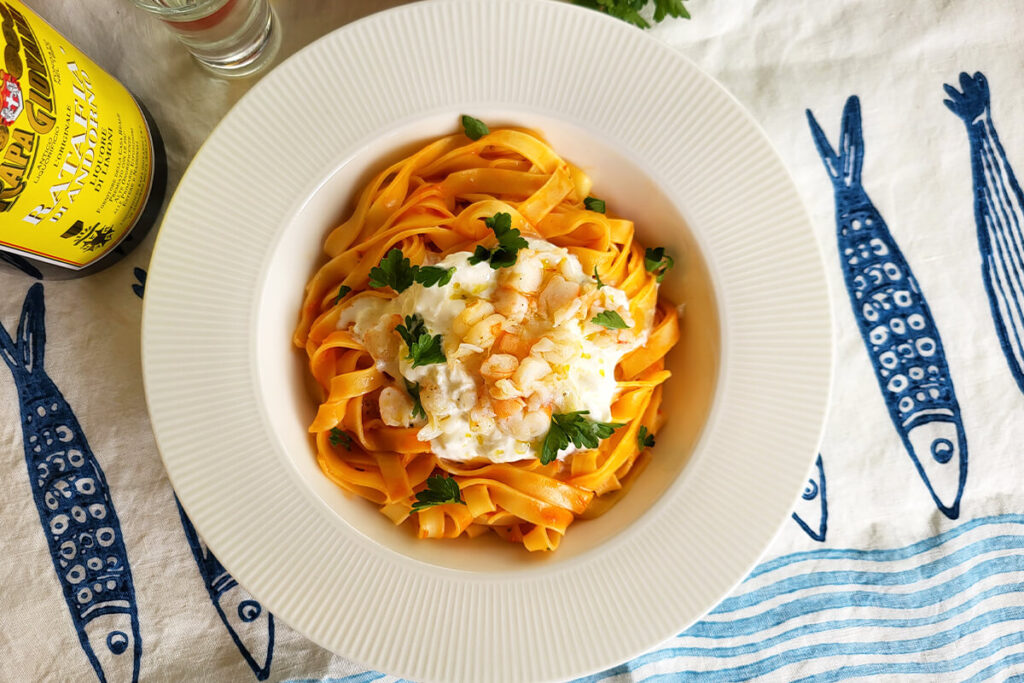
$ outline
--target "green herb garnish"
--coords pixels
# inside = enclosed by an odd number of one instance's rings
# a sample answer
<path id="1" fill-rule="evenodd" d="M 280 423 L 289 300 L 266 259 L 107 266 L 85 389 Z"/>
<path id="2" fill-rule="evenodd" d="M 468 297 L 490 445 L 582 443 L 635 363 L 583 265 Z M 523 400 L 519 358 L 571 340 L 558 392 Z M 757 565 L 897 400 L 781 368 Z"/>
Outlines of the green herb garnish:
<path id="1" fill-rule="evenodd" d="M 616 428 L 623 427 L 625 423 L 605 423 L 593 421 L 584 417 L 590 411 L 576 411 L 569 413 L 552 415 L 550 428 L 543 442 L 540 463 L 546 465 L 556 459 L 558 451 L 568 447 L 570 442 L 578 448 L 597 448 L 601 440 L 610 437 Z"/>
<path id="2" fill-rule="evenodd" d="M 641 424 L 638 431 L 637 436 L 638 449 L 642 450 L 648 447 L 655 447 L 655 438 L 653 434 L 649 434 L 647 428 Z"/>
<path id="3" fill-rule="evenodd" d="M 426 481 L 427 488 L 416 493 L 416 501 L 412 506 L 412 511 L 418 511 L 442 504 L 451 503 L 465 504 L 461 497 L 460 490 L 458 484 L 453 478 L 438 475 L 428 477 Z"/>
<path id="4" fill-rule="evenodd" d="M 417 314 L 405 317 L 405 325 L 399 325 L 395 328 L 405 342 L 409 350 L 407 359 L 412 361 L 412 367 L 441 363 L 446 361 L 442 346 L 442 335 L 430 335 L 421 316 Z"/>
<path id="5" fill-rule="evenodd" d="M 572 0 L 576 4 L 601 11 L 641 28 L 650 28 L 650 23 L 640 15 L 640 10 L 651 0 Z M 690 18 L 690 14 L 684 7 L 684 0 L 654 0 L 654 22 L 661 22 L 668 16 L 679 18 Z"/>
<path id="6" fill-rule="evenodd" d="M 337 447 L 337 446 L 342 445 L 347 450 L 351 450 L 352 442 L 351 436 L 345 432 L 335 427 L 330 430 L 328 439 L 331 446 Z"/>
<path id="7" fill-rule="evenodd" d="M 351 287 L 344 285 L 340 285 L 339 289 L 337 294 L 332 301 L 332 305 L 337 305 L 337 303 L 349 293 L 351 292 Z"/>
<path id="8" fill-rule="evenodd" d="M 411 382 L 407 379 L 403 378 L 407 392 L 413 400 L 413 405 L 412 416 L 414 419 L 418 417 L 425 419 L 428 417 L 427 416 L 420 400 L 420 386 L 419 382 Z"/>
<path id="9" fill-rule="evenodd" d="M 603 200 L 588 196 L 584 200 L 584 207 L 588 210 L 603 214 L 606 213 L 606 202 Z"/>
<path id="10" fill-rule="evenodd" d="M 665 247 L 658 247 L 656 248 L 647 248 L 645 251 L 644 263 L 646 271 L 656 273 L 656 280 L 660 283 L 664 278 L 668 270 L 674 266 L 674 259 L 665 254 Z"/>
<path id="11" fill-rule="evenodd" d="M 456 267 L 444 268 L 433 266 L 414 266 L 414 280 L 425 287 L 447 285 L 451 280 L 456 270 Z"/>
<path id="12" fill-rule="evenodd" d="M 447 285 L 451 280 L 455 272 L 455 267 L 443 268 L 435 266 L 413 266 L 400 249 L 390 249 L 378 266 L 371 268 L 369 275 L 369 284 L 373 287 L 382 287 L 389 286 L 398 293 L 402 292 L 414 283 L 419 283 L 426 287 Z M 347 294 L 348 288 L 343 286 Z"/>
<path id="13" fill-rule="evenodd" d="M 629 327 L 617 311 L 607 310 L 599 313 L 592 318 L 591 322 L 609 329 L 627 329 Z"/>
<path id="14" fill-rule="evenodd" d="M 472 140 L 475 141 L 490 133 L 489 127 L 480 120 L 468 115 L 462 115 L 461 122 L 466 136 Z"/>
<path id="15" fill-rule="evenodd" d="M 597 267 L 594 265 L 593 274 L 597 284 L 597 290 L 602 288 L 607 285 L 602 281 L 597 271 Z"/>
<path id="16" fill-rule="evenodd" d="M 480 245 L 476 247 L 474 253 L 469 259 L 469 264 L 474 265 L 487 261 L 493 270 L 514 265 L 517 259 L 517 254 L 520 249 L 528 247 L 528 243 L 521 235 L 520 230 L 511 228 L 511 214 L 504 212 L 500 212 L 489 218 L 482 219 L 487 227 L 491 229 L 498 240 L 498 246 L 490 250 Z"/>

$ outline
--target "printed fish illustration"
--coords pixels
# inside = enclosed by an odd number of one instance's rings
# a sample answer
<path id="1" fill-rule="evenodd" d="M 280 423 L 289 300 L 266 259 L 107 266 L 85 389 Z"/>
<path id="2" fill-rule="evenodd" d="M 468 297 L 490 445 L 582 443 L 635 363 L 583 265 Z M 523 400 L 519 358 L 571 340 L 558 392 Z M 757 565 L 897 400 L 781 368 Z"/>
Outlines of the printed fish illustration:
<path id="1" fill-rule="evenodd" d="M 1024 222 L 1024 195 L 1002 146 L 991 117 L 989 88 L 985 75 L 960 73 L 961 93 L 948 84 L 943 86 L 949 98 L 943 103 L 965 123 L 969 140 L 978 242 L 982 260 L 982 274 L 993 318 L 1002 349 L 1018 387 L 1024 392 L 1024 235 L 1021 227 Z"/>
<path id="2" fill-rule="evenodd" d="M 133 269 L 133 274 L 138 283 L 132 285 L 132 289 L 138 298 L 142 299 L 144 295 L 144 291 L 147 278 L 147 272 L 143 269 L 137 267 Z"/>
<path id="3" fill-rule="evenodd" d="M 194 527 L 175 497 L 182 525 L 188 542 L 211 600 L 224 625 L 238 649 L 258 680 L 265 680 L 269 677 L 274 647 L 274 616 L 241 587 L 224 568 L 199 537 Z"/>
<path id="4" fill-rule="evenodd" d="M 800 499 L 797 504 L 797 510 L 792 513 L 792 517 L 811 539 L 820 542 L 824 542 L 826 537 L 828 517 L 826 482 L 821 454 L 816 459 L 817 478 L 809 479 Z M 806 522 L 804 517 L 813 521 L 817 518 L 817 524 L 813 527 Z"/>
<path id="5" fill-rule="evenodd" d="M 43 275 L 40 270 L 33 265 L 26 259 L 19 255 L 4 251 L 0 251 L 0 260 L 6 263 L 20 271 L 36 279 L 43 279 Z"/>
<path id="6" fill-rule="evenodd" d="M 855 95 L 848 99 L 843 112 L 839 152 L 835 153 L 810 110 L 806 112 L 813 139 L 834 186 L 838 249 L 851 306 L 892 421 L 908 453 L 939 510 L 951 519 L 957 518 L 968 469 L 967 443 L 959 408 L 939 332 L 925 298 L 905 258 L 860 182 L 864 150 L 859 101 Z"/>
<path id="7" fill-rule="evenodd" d="M 19 398 L 25 456 L 34 499 L 47 540 L 54 567 L 82 647 L 102 683 L 138 680 L 142 646 L 132 576 L 119 522 L 104 475 L 69 404 L 44 370 L 45 310 L 42 284 L 37 283 L 28 290 L 14 341 L 0 324 L 0 355 L 13 374 Z"/>

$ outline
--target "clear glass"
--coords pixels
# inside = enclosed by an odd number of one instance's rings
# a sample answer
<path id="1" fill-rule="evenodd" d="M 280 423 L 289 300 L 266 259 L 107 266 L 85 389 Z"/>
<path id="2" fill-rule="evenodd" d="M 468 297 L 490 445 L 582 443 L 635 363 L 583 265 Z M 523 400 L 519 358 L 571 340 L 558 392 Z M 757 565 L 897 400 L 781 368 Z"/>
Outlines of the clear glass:
<path id="1" fill-rule="evenodd" d="M 257 73 L 272 62 L 280 43 L 280 27 L 268 0 L 134 0 L 136 6 L 155 15 L 170 28 L 201 65 L 219 75 L 229 77 L 243 77 Z"/>

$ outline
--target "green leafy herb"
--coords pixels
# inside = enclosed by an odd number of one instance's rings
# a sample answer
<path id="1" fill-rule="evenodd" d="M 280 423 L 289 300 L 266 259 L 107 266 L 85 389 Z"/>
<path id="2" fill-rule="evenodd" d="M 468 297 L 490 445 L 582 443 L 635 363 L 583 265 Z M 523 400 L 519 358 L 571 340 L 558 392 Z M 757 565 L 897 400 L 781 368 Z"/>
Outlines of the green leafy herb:
<path id="1" fill-rule="evenodd" d="M 446 361 L 442 346 L 442 335 L 430 335 L 421 316 L 417 314 L 405 317 L 405 325 L 399 325 L 395 328 L 405 342 L 409 350 L 408 359 L 412 361 L 412 367 L 441 363 Z"/>
<path id="2" fill-rule="evenodd" d="M 617 311 L 607 310 L 599 313 L 592 318 L 591 322 L 609 329 L 627 329 L 629 327 Z"/>
<path id="3" fill-rule="evenodd" d="M 548 464 L 557 458 L 557 452 L 569 446 L 570 442 L 578 448 L 597 448 L 601 440 L 610 437 L 616 428 L 623 427 L 624 423 L 605 423 L 593 421 L 584 417 L 590 411 L 577 411 L 569 413 L 552 415 L 550 427 L 543 443 L 540 459 L 541 464 Z"/>
<path id="4" fill-rule="evenodd" d="M 649 22 L 640 14 L 640 10 L 649 4 L 651 0 L 572 0 L 575 4 L 598 10 L 628 22 L 640 28 L 650 28 Z M 679 18 L 690 18 L 690 14 L 684 6 L 684 0 L 653 0 L 655 9 L 653 19 L 657 22 L 661 22 L 668 16 Z"/>
<path id="5" fill-rule="evenodd" d="M 351 287 L 345 285 L 341 285 L 336 296 L 332 301 L 332 305 L 335 305 L 351 291 Z"/>
<path id="6" fill-rule="evenodd" d="M 414 266 L 414 280 L 425 287 L 447 285 L 451 280 L 456 270 L 455 266 L 447 269 L 435 266 Z"/>
<path id="7" fill-rule="evenodd" d="M 603 214 L 606 213 L 606 202 L 603 200 L 588 196 L 584 200 L 584 207 L 588 210 Z"/>
<path id="8" fill-rule="evenodd" d="M 342 445 L 347 450 L 351 450 L 352 442 L 351 436 L 345 432 L 335 427 L 330 430 L 328 439 L 331 446 L 337 447 L 337 446 Z"/>
<path id="9" fill-rule="evenodd" d="M 411 382 L 408 380 L 403 378 L 407 392 L 413 400 L 414 406 L 412 411 L 412 415 L 414 419 L 418 417 L 426 420 L 427 416 L 420 400 L 420 386 L 419 382 Z"/>
<path id="10" fill-rule="evenodd" d="M 458 484 L 453 478 L 438 475 L 429 477 L 426 481 L 427 488 L 416 493 L 416 502 L 411 506 L 414 512 L 429 508 L 438 505 L 449 503 L 465 504 L 461 497 L 461 493 Z"/>
<path id="11" fill-rule="evenodd" d="M 595 279 L 597 283 L 597 287 L 599 290 L 607 285 L 602 281 L 597 271 L 597 267 L 594 265 L 593 274 Z"/>
<path id="12" fill-rule="evenodd" d="M 382 287 L 389 286 L 399 293 L 405 290 L 414 283 L 419 283 L 426 287 L 447 285 L 451 281 L 456 269 L 452 267 L 447 269 L 435 266 L 413 266 L 400 249 L 391 249 L 381 261 L 379 265 L 371 269 L 369 275 L 369 284 L 374 287 Z M 347 287 L 341 286 L 345 293 L 351 290 Z"/>
<path id="13" fill-rule="evenodd" d="M 641 424 L 638 431 L 637 436 L 638 449 L 642 450 L 645 448 L 655 446 L 655 438 L 653 434 L 649 434 L 647 428 Z"/>
<path id="14" fill-rule="evenodd" d="M 663 280 L 668 270 L 672 268 L 674 264 L 674 259 L 665 254 L 665 247 L 658 247 L 656 248 L 646 248 L 644 262 L 647 271 L 656 274 L 656 278 L 659 283 Z"/>
<path id="15" fill-rule="evenodd" d="M 475 141 L 490 133 L 489 127 L 480 120 L 468 115 L 462 115 L 461 122 L 466 136 Z"/>
<path id="16" fill-rule="evenodd" d="M 402 292 L 414 283 L 416 270 L 411 266 L 409 259 L 405 257 L 400 249 L 395 248 L 390 250 L 377 266 L 371 268 L 369 275 L 369 284 L 373 287 L 382 287 L 389 286 L 396 292 Z"/>
<path id="17" fill-rule="evenodd" d="M 485 225 L 492 230 L 498 240 L 498 246 L 489 250 L 481 245 L 476 246 L 474 253 L 469 259 L 469 263 L 473 265 L 487 261 L 493 270 L 514 265 L 517 259 L 517 254 L 520 249 L 528 247 L 528 243 L 521 235 L 520 230 L 511 228 L 511 214 L 504 212 L 500 212 L 489 218 L 484 218 Z"/>

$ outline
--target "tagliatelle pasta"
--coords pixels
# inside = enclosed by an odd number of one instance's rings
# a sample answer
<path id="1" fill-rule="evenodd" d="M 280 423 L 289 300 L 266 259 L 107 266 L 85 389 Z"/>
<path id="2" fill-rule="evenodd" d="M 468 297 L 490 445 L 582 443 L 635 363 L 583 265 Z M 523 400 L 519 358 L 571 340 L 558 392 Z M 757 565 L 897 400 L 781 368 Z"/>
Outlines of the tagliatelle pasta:
<path id="1" fill-rule="evenodd" d="M 501 128 L 472 141 L 462 133 L 438 139 L 378 174 L 364 189 L 350 218 L 329 233 L 323 248 L 328 258 L 308 284 L 293 342 L 308 354 L 310 372 L 320 388 L 319 407 L 311 425 L 320 469 L 336 484 L 374 503 L 398 525 L 412 519 L 421 538 L 474 537 L 489 530 L 530 550 L 554 550 L 574 518 L 594 516 L 641 470 L 660 424 L 661 385 L 669 376 L 663 358 L 680 337 L 676 306 L 658 298 L 659 265 L 635 239 L 633 222 L 599 213 L 588 198 L 592 183 L 584 172 L 562 159 L 540 137 L 522 130 Z M 512 268 L 484 262 L 473 267 L 513 285 L 511 295 L 528 302 L 517 320 L 494 312 L 491 300 L 478 301 L 468 285 L 432 283 L 432 295 L 456 299 L 458 313 L 476 307 L 490 311 L 483 341 L 457 326 L 438 330 L 436 372 L 459 363 L 459 374 L 477 382 L 460 390 L 482 413 L 465 443 L 491 443 L 483 421 L 496 419 L 515 436 L 505 439 L 523 450 L 523 457 L 457 460 L 438 456 L 447 418 L 422 407 L 437 404 L 422 385 L 396 373 L 394 354 L 413 356 L 408 329 L 398 329 L 401 315 L 383 324 L 384 340 L 373 340 L 352 321 L 355 310 L 384 311 L 401 297 L 393 287 L 371 285 L 371 269 L 403 256 L 415 268 L 465 262 L 466 253 L 497 253 L 495 217 L 507 213 L 511 234 L 521 234 L 535 260 L 547 264 L 540 282 L 517 292 Z M 556 404 L 537 399 L 546 380 L 487 374 L 503 361 L 521 369 L 528 364 L 564 378 L 576 370 L 541 351 L 558 345 L 513 333 L 542 313 L 548 316 L 543 331 L 555 339 L 563 317 L 585 338 L 625 351 L 614 368 L 609 421 L 597 448 L 569 447 L 545 465 L 536 451 L 544 435 L 507 410 L 535 411 L 550 419 Z M 442 476 L 455 482 L 461 500 L 425 505 L 428 480 Z M 574 297 L 555 305 L 546 285 L 555 282 Z M 420 411 L 391 417 L 395 403 Z M 610 301 L 626 302 L 612 312 Z M 420 340 L 429 345 L 433 329 Z M 435 267 L 434 280 L 446 271 Z"/>

